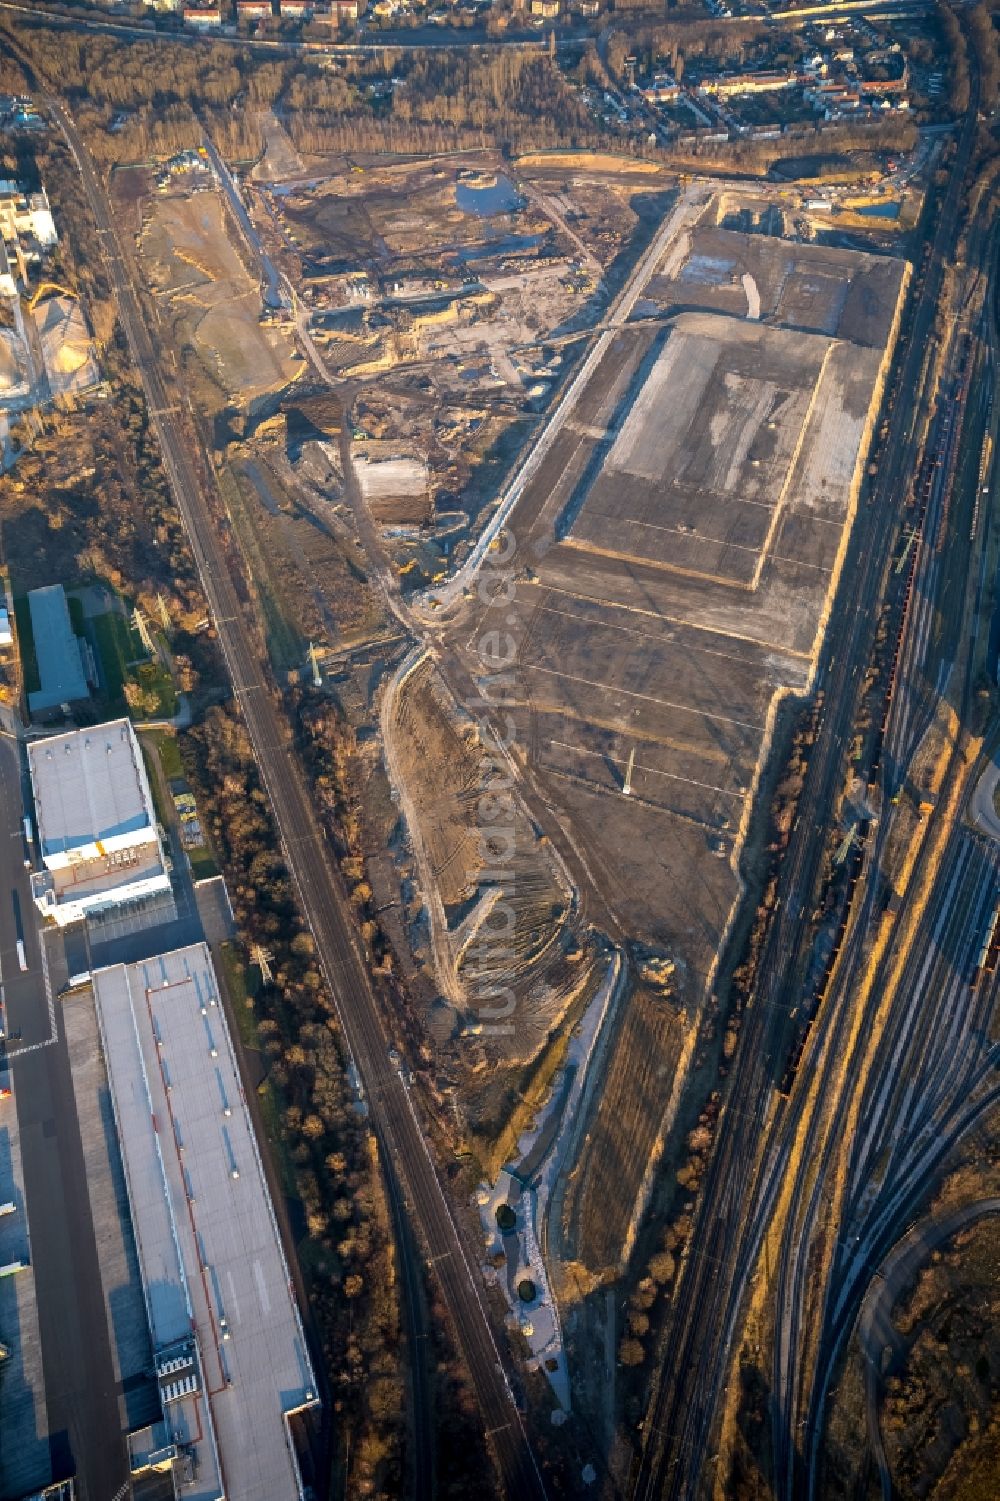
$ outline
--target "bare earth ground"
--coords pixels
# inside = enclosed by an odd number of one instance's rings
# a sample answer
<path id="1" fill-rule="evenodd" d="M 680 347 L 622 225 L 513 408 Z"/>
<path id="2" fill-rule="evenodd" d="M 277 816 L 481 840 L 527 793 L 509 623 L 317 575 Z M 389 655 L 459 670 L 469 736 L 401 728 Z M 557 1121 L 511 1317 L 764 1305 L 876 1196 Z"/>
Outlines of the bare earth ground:
<path id="1" fill-rule="evenodd" d="M 624 933 L 676 961 L 678 1002 L 698 1008 L 709 987 L 741 889 L 740 858 L 756 786 L 781 701 L 808 691 L 841 565 L 904 278 L 903 263 L 838 252 L 835 285 L 829 251 L 713 229 L 708 259 L 699 229 L 668 252 L 655 284 L 685 287 L 666 323 L 627 325 L 613 342 L 513 514 L 520 570 L 515 598 L 456 623 L 451 644 L 475 672 L 475 644 L 491 629 L 517 653 L 508 694 L 518 742 L 540 795 L 557 812 Z M 621 1164 L 613 1205 L 586 1190 L 568 1212 L 581 1259 L 604 1268 L 611 1246 L 628 1247 L 637 1196 L 643 1197 L 691 1051 L 679 1043 L 686 1024 L 681 1017 L 623 1033 L 612 1076 L 656 1081 L 644 1108 L 601 1107 L 592 1125 L 586 1160 Z M 863 344 L 849 341 L 848 309 L 860 298 L 868 308 Z M 772 323 L 750 320 L 744 277 L 752 275 Z M 735 287 L 743 309 L 714 310 Z M 799 326 L 776 326 L 778 303 Z M 630 796 L 621 795 L 632 756 Z"/>
<path id="2" fill-rule="evenodd" d="M 141 242 L 146 271 L 151 286 L 164 299 L 177 329 L 179 343 L 192 345 L 209 374 L 229 398 L 247 406 L 265 394 L 279 389 L 297 377 L 303 367 L 292 359 L 294 347 L 290 335 L 261 325 L 259 288 L 246 271 L 226 233 L 221 202 L 215 191 L 188 192 L 171 190 L 149 201 Z"/>
<path id="3" fill-rule="evenodd" d="M 385 622 L 378 595 L 368 586 L 355 536 L 322 455 L 305 454 L 293 464 L 279 447 L 257 445 L 256 454 L 234 464 L 232 498 L 239 507 L 237 518 L 251 554 L 269 618 L 269 643 L 279 668 L 303 666 L 307 643 L 339 653 L 360 641 L 382 634 Z"/>
<path id="4" fill-rule="evenodd" d="M 258 181 L 283 181 L 305 171 L 305 163 L 294 146 L 283 125 L 272 110 L 261 111 L 260 122 L 265 144 L 264 154 L 260 162 L 254 167 L 251 176 Z"/>
<path id="5" fill-rule="evenodd" d="M 476 643 L 490 630 L 515 647 L 510 710 L 517 732 L 515 752 L 623 934 L 676 964 L 674 994 L 636 989 L 608 1051 L 608 1073 L 562 1206 L 566 1256 L 595 1273 L 609 1272 L 627 1248 L 692 1057 L 695 1029 L 741 889 L 740 861 L 755 790 L 782 700 L 808 691 L 843 556 L 904 278 L 902 262 L 732 230 L 731 194 L 673 242 L 523 496 L 514 520 L 520 572 L 514 597 L 491 611 L 474 606 L 441 645 L 457 654 L 465 678 L 477 676 Z M 596 283 L 622 249 L 645 199 L 668 202 L 666 182 L 614 184 L 599 172 L 529 167 L 518 173 L 490 159 L 357 165 L 301 163 L 273 119 L 265 158 L 248 189 L 267 251 L 297 289 L 331 379 L 342 379 L 344 436 L 285 403 L 284 428 L 263 426 L 235 476 L 234 501 L 254 558 L 278 667 L 299 667 L 310 639 L 338 651 L 379 628 L 350 560 L 359 558 L 346 500 L 366 508 L 406 589 L 432 579 L 462 557 L 491 490 L 545 408 L 583 326 L 597 318 Z M 502 879 L 485 881 L 480 826 L 484 747 L 430 662 L 411 674 L 382 717 L 390 779 L 400 791 L 412 848 L 397 854 L 411 943 L 440 992 L 429 1029 L 455 1055 L 469 1130 L 499 1140 L 521 1073 L 554 1048 L 587 968 L 587 927 L 577 919 L 570 879 L 524 805 L 511 806 L 515 853 Z M 260 325 L 258 292 L 231 243 L 216 194 L 173 189 L 150 200 L 141 241 L 152 281 L 213 381 L 245 409 L 286 386 L 296 372 L 289 335 Z M 481 975 L 496 914 L 511 913 L 507 951 Z M 482 1026 L 493 999 L 509 992 L 517 1023 L 509 1032 Z M 501 195 L 488 215 L 462 207 L 469 182 Z M 419 898 L 405 892 L 411 857 Z"/>
<path id="6" fill-rule="evenodd" d="M 626 184 L 587 173 L 531 169 L 521 174 L 488 155 L 365 165 L 337 161 L 309 164 L 309 176 L 290 170 L 279 184 L 280 136 L 269 127 L 267 153 L 251 187 L 255 216 L 270 256 L 295 285 L 310 316 L 310 333 L 331 375 L 350 379 L 354 392 L 350 424 L 383 443 L 383 460 L 413 457 L 414 421 L 419 429 L 418 455 L 427 465 L 427 496 L 445 515 L 419 537 L 388 532 L 388 548 L 408 588 L 420 587 L 438 574 L 446 555 L 461 558 L 468 537 L 518 444 L 524 440 L 566 367 L 564 341 L 595 317 L 599 279 L 639 222 L 631 199 L 663 188 L 660 178 Z M 496 212 L 476 213 L 458 201 L 468 181 L 500 183 L 503 202 Z M 388 528 L 414 517 L 382 505 L 376 520 Z"/>
<path id="7" fill-rule="evenodd" d="M 502 823 L 512 831 L 501 862 L 481 843 L 477 809 L 484 792 L 487 756 L 473 723 L 457 709 L 431 663 L 423 663 L 410 677 L 395 702 L 387 737 L 394 749 L 393 772 L 410 791 L 419 840 L 418 863 L 423 865 L 423 887 L 431 896 L 432 946 L 440 990 L 468 1013 L 463 1025 L 472 1032 L 462 1049 L 463 1061 L 474 1077 L 500 1061 L 506 1066 L 522 1064 L 534 1057 L 561 1016 L 580 983 L 579 951 L 567 926 L 569 892 L 550 851 L 518 807 Z M 511 992 L 510 1028 L 495 1030 L 486 1024 L 490 1012 L 502 1008 L 501 994 Z M 498 878 L 481 879 L 491 864 L 498 868 Z M 501 940 L 497 918 L 501 909 L 507 914 Z M 481 1092 L 478 1082 L 469 1085 L 472 1095 Z M 483 1086 L 497 1082 L 484 1076 Z"/>
<path id="8" fill-rule="evenodd" d="M 622 1257 L 621 1214 L 608 1212 L 608 1205 L 634 1205 L 648 1166 L 652 1140 L 650 1126 L 662 1117 L 664 1101 L 670 1098 L 690 1029 L 672 1001 L 649 987 L 638 986 L 630 997 L 607 1065 L 603 1090 L 583 1146 L 574 1165 L 564 1208 L 563 1257 L 596 1271 L 614 1270 Z"/>
<path id="9" fill-rule="evenodd" d="M 627 931 L 648 943 L 669 945 L 699 993 L 711 972 L 738 886 L 738 857 L 753 785 L 778 700 L 808 688 L 838 572 L 881 373 L 881 353 L 825 337 L 697 311 L 676 316 L 665 336 L 625 329 L 610 350 L 608 374 L 599 368 L 514 516 L 523 559 L 531 559 L 533 576 L 519 586 L 516 602 L 480 625 L 509 629 L 516 646 L 520 723 L 531 762 L 593 851 L 596 867 L 617 873 L 609 896 Z M 630 799 L 620 796 L 631 749 L 636 750 Z M 737 264 L 746 236 L 731 235 L 730 259 Z M 902 281 L 902 265 L 894 262 L 893 307 Z M 811 249 L 795 246 L 795 252 L 809 272 Z"/>

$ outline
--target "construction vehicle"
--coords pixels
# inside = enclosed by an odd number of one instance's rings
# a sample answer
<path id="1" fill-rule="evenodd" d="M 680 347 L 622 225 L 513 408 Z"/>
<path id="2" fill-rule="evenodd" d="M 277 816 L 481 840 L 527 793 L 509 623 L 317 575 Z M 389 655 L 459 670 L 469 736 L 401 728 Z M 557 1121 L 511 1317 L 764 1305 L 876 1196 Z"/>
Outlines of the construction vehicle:
<path id="1" fill-rule="evenodd" d="M 29 299 L 28 306 L 29 312 L 34 312 L 36 305 L 47 294 L 58 294 L 78 300 L 78 294 L 60 284 L 49 282 L 42 282 Z"/>

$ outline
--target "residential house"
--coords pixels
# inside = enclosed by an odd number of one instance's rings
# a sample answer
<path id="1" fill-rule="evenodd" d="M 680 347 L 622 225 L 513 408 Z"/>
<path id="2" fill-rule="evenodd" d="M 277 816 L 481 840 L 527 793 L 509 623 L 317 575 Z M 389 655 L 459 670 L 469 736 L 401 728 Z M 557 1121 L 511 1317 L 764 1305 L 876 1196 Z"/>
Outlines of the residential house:
<path id="1" fill-rule="evenodd" d="M 795 74 L 787 71 L 762 71 L 733 74 L 726 74 L 708 78 L 699 85 L 698 93 L 722 97 L 782 90 L 794 87 L 799 80 Z"/>
<path id="2" fill-rule="evenodd" d="M 348 21 L 357 20 L 359 13 L 359 0 L 330 0 L 328 8 L 322 11 L 317 11 L 315 17 L 316 21 L 334 26 L 340 25 Z"/>
<path id="3" fill-rule="evenodd" d="M 679 96 L 681 88 L 671 75 L 664 73 L 654 74 L 651 81 L 641 87 L 641 95 L 645 102 L 650 104 L 674 102 Z"/>

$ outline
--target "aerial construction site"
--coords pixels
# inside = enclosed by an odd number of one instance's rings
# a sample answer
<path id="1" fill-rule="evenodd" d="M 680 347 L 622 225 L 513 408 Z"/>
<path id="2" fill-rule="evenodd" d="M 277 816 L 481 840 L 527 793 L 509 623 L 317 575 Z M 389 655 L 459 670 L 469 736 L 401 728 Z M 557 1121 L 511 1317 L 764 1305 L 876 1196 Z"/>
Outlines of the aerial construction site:
<path id="1" fill-rule="evenodd" d="M 232 516 L 250 556 L 275 662 L 334 696 L 352 729 L 363 866 L 407 987 L 410 1044 L 434 1109 L 446 1109 L 457 1149 L 472 1154 L 487 1234 L 504 1203 L 524 1228 L 496 1280 L 558 1405 L 595 1408 L 610 1440 L 613 1400 L 564 1346 L 610 1337 L 600 1287 L 624 1275 L 666 1155 L 682 1163 L 691 1128 L 710 1134 L 717 1101 L 691 1120 L 686 1087 L 734 1048 L 720 975 L 735 922 L 761 896 L 774 761 L 810 694 L 865 481 L 867 460 L 911 271 L 905 258 L 792 232 L 804 209 L 793 190 L 755 190 L 538 162 L 501 170 L 491 159 L 388 164 L 301 160 L 275 121 L 262 162 L 238 185 L 202 153 L 171 163 L 157 185 L 126 172 L 116 186 L 133 210 L 141 255 L 230 460 Z M 529 1319 L 515 1287 L 527 1277 L 540 1299 Z"/>
<path id="2" fill-rule="evenodd" d="M 1000 1460 L 1000 564 L 1000 0 L 658 5 L 649 0 L 237 0 L 148 4 L 0 7 L 0 815 L 0 1353 L 0 1499 L 499 1501 L 955 1501 L 994 1495 Z"/>
<path id="3" fill-rule="evenodd" d="M 575 1157 L 560 1161 L 561 1189 L 548 1205 L 547 1243 L 559 1278 L 568 1264 L 577 1293 L 625 1267 L 693 1064 L 702 1022 L 719 1007 L 712 988 L 741 896 L 760 865 L 757 793 L 785 710 L 809 694 L 853 519 L 907 278 L 905 262 L 717 229 L 707 197 L 689 192 L 686 214 L 647 269 L 639 316 L 609 329 L 601 358 L 555 409 L 556 435 L 518 492 L 501 534 L 508 582 L 494 604 L 459 571 L 463 595 L 449 594 L 432 614 L 435 649 L 394 691 L 382 727 L 412 821 L 421 889 L 432 893 L 427 921 L 442 928 L 431 948 L 439 989 L 475 1017 L 478 971 L 464 960 L 473 931 L 489 939 L 489 903 L 503 899 L 517 915 L 511 959 L 491 979 L 513 990 L 509 1035 L 491 1038 L 488 1024 L 459 1046 L 470 1122 L 500 1130 L 501 1150 L 518 1160 L 495 1112 L 512 1097 L 522 1126 L 540 1106 L 557 1151 L 566 1149 L 555 1124 L 566 1103 L 566 1041 L 581 1018 L 595 1033 L 585 1064 L 593 1076 L 572 1120 Z M 516 855 L 503 882 L 491 878 L 477 838 L 481 809 L 468 790 L 485 783 L 476 763 L 492 754 L 457 707 L 488 668 L 493 644 L 503 661 L 501 711 L 487 703 L 477 710 L 506 725 L 504 766 L 525 805 L 512 829 Z M 516 861 L 550 870 L 550 950 L 539 944 L 538 889 Z M 563 1068 L 544 1105 L 525 1063 L 548 1053 L 542 1079 Z M 607 996 L 597 985 L 615 955 L 632 961 Z M 456 778 L 452 742 L 463 749 L 467 778 Z M 570 956 L 574 986 L 553 971 L 553 949 L 563 969 Z M 448 682 L 457 697 L 449 717 L 441 706 Z M 522 1160 L 538 1162 L 534 1137 Z"/>
<path id="4" fill-rule="evenodd" d="M 232 517 L 251 558 L 276 667 L 313 678 L 338 701 L 352 728 L 366 873 L 408 986 L 411 1021 L 430 1092 L 481 1169 L 489 1206 L 504 1168 L 514 1169 L 536 1238 L 522 1250 L 536 1283 L 590 1334 L 594 1289 L 624 1273 L 665 1157 L 717 1027 L 732 1051 L 719 970 L 740 911 L 761 895 L 774 750 L 785 756 L 792 721 L 809 697 L 866 476 L 866 463 L 911 272 L 906 258 L 793 231 L 805 210 L 793 191 L 738 188 L 538 162 L 500 171 L 495 161 L 370 163 L 303 161 L 274 125 L 263 161 L 238 185 L 203 153 L 173 162 L 158 183 L 123 173 L 117 191 L 132 206 L 141 255 L 230 460 Z"/>

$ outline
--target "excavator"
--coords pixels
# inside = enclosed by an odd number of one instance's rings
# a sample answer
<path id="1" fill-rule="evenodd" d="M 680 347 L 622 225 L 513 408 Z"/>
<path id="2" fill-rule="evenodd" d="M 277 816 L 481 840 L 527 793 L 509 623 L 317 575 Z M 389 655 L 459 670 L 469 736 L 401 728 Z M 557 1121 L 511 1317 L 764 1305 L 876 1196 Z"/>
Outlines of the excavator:
<path id="1" fill-rule="evenodd" d="M 29 312 L 33 312 L 39 301 L 48 294 L 60 294 L 78 300 L 78 294 L 59 284 L 48 282 L 43 282 L 35 290 L 28 303 Z"/>

